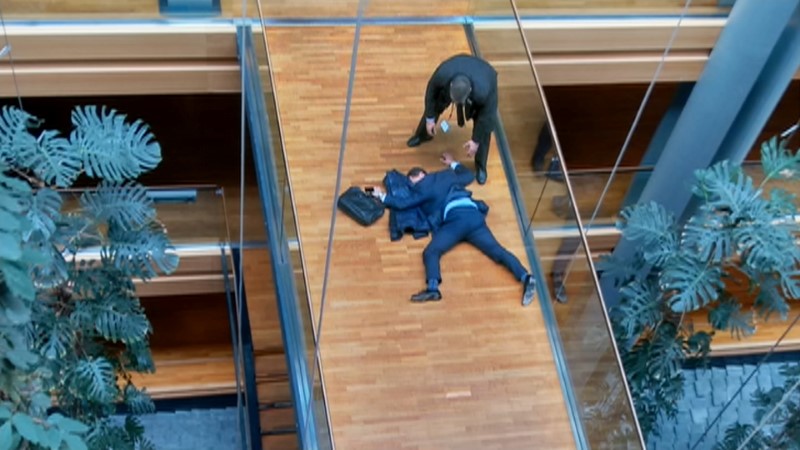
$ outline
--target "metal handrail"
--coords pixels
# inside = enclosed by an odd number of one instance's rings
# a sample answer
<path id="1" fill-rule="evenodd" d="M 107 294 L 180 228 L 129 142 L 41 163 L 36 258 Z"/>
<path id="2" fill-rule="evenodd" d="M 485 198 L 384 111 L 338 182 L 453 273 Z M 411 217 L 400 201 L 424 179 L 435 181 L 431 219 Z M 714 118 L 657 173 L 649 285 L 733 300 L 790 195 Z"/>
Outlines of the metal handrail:
<path id="1" fill-rule="evenodd" d="M 537 90 L 541 100 L 547 122 L 552 134 L 553 145 L 560 160 L 564 162 L 564 156 L 550 109 L 538 71 L 534 62 L 532 50 L 522 26 L 519 12 L 515 0 L 509 0 L 512 7 L 513 12 L 532 73 Z M 637 434 L 642 450 L 647 448 L 638 418 L 628 382 L 626 377 L 616 341 L 614 337 L 612 325 L 606 308 L 602 307 L 603 316 L 616 361 L 619 367 L 621 378 L 630 407 Z M 605 303 L 594 263 L 588 251 L 589 245 L 575 197 L 574 190 L 569 176 L 565 176 L 564 180 L 570 201 L 580 233 L 580 239 L 585 251 L 586 259 L 599 301 L 604 305 Z"/>

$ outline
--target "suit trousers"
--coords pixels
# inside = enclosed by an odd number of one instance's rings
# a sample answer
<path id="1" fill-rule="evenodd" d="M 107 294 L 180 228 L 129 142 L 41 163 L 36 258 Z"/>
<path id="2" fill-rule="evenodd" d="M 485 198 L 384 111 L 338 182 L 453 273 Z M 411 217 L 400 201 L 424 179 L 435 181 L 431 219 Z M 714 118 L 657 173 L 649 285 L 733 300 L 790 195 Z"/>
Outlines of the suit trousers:
<path id="1" fill-rule="evenodd" d="M 437 230 L 433 232 L 432 239 L 423 252 L 423 259 L 427 280 L 435 279 L 441 281 L 440 261 L 442 256 L 460 242 L 468 242 L 497 263 L 501 264 L 514 274 L 515 278 L 520 281 L 529 273 L 516 257 L 501 245 L 496 239 L 486 224 L 484 215 L 475 208 L 467 207 L 457 207 L 450 210 L 445 220 Z"/>
<path id="2" fill-rule="evenodd" d="M 491 141 L 491 132 L 487 137 L 478 142 L 479 147 L 474 159 L 476 167 L 476 171 L 479 168 L 485 171 L 488 157 L 488 152 Z M 428 137 L 426 126 L 426 118 L 423 113 L 414 135 L 420 137 L 420 139 L 424 141 Z M 437 123 L 440 115 L 445 111 L 450 104 L 450 102 L 437 101 L 436 106 L 436 112 L 435 119 Z"/>

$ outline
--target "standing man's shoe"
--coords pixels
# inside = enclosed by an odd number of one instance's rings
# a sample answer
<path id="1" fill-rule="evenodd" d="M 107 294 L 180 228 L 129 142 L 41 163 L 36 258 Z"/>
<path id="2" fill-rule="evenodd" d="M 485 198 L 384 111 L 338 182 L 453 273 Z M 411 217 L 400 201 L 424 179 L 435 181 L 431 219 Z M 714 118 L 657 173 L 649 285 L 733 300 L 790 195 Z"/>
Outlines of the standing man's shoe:
<path id="1" fill-rule="evenodd" d="M 432 137 L 428 136 L 426 136 L 422 137 L 418 135 L 415 135 L 408 139 L 407 144 L 408 147 L 416 147 L 420 145 L 425 142 L 432 140 Z"/>
<path id="2" fill-rule="evenodd" d="M 488 175 L 487 174 L 486 170 L 483 168 L 477 168 L 476 175 L 476 180 L 478 184 L 483 185 L 486 183 Z"/>
<path id="3" fill-rule="evenodd" d="M 522 300 L 522 305 L 527 306 L 531 304 L 535 296 L 536 286 L 536 281 L 534 277 L 529 274 L 526 278 L 524 282 L 524 290 Z"/>
<path id="4" fill-rule="evenodd" d="M 431 301 L 439 301 L 442 297 L 441 293 L 438 289 L 434 290 L 429 290 L 427 289 L 411 296 L 411 301 L 419 303 Z"/>

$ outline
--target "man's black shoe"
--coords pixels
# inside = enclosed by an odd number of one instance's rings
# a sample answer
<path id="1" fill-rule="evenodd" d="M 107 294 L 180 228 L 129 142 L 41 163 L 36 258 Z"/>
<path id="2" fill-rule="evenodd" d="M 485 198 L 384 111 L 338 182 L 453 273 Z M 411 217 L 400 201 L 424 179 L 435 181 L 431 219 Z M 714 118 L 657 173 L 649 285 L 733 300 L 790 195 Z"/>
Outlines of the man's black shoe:
<path id="1" fill-rule="evenodd" d="M 440 290 L 429 290 L 427 289 L 411 296 L 411 302 L 418 302 L 437 301 L 441 300 L 442 296 Z"/>
<path id="2" fill-rule="evenodd" d="M 531 304 L 535 296 L 536 286 L 536 281 L 534 277 L 529 274 L 526 278 L 524 282 L 524 290 L 522 300 L 522 305 L 527 306 Z"/>
<path id="3" fill-rule="evenodd" d="M 480 185 L 484 185 L 486 183 L 488 175 L 487 174 L 486 170 L 482 168 L 478 168 L 476 172 L 476 180 Z"/>
<path id="4" fill-rule="evenodd" d="M 427 141 L 432 140 L 432 137 L 428 136 L 426 136 L 422 137 L 418 135 L 415 135 L 408 139 L 407 144 L 408 147 L 416 147 Z"/>

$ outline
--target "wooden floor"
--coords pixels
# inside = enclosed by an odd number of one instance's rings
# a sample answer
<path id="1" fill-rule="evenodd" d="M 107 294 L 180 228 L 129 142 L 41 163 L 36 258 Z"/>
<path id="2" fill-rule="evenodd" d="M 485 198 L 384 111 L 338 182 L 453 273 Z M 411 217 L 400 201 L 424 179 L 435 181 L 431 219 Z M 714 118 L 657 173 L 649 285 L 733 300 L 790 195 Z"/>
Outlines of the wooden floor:
<path id="1" fill-rule="evenodd" d="M 416 306 L 407 297 L 424 286 L 421 253 L 427 240 L 389 242 L 385 219 L 367 230 L 338 215 L 321 339 L 321 352 L 335 443 L 341 449 L 546 448 L 575 448 L 539 305 L 520 307 L 521 288 L 512 276 L 470 247 L 461 245 L 443 259 L 443 302 Z M 353 35 L 353 28 L 275 28 L 268 31 L 301 236 L 315 311 L 319 312 L 328 232 Z M 420 117 L 425 83 L 437 62 L 454 53 L 469 51 L 462 27 L 363 27 L 342 186 L 380 183 L 385 170 L 420 165 L 437 170 L 439 153 L 448 148 L 461 157 L 460 145 L 469 137 L 463 132 L 441 137 L 420 149 L 407 149 L 404 144 Z M 525 255 L 502 168 L 495 148 L 489 160 L 489 183 L 475 189 L 476 196 L 487 200 L 492 209 L 488 220 L 498 239 L 524 260 Z"/>

